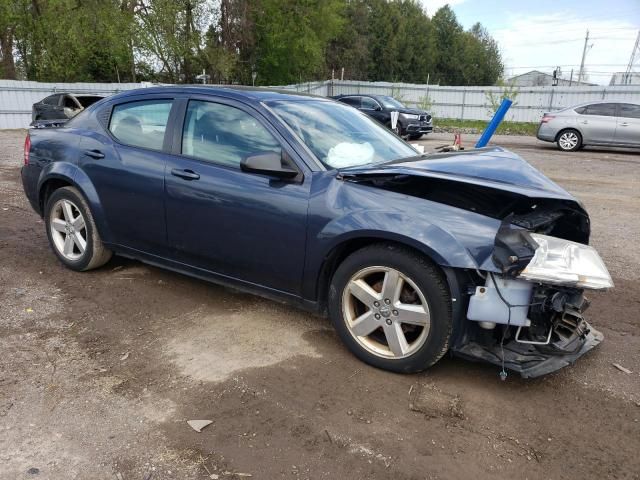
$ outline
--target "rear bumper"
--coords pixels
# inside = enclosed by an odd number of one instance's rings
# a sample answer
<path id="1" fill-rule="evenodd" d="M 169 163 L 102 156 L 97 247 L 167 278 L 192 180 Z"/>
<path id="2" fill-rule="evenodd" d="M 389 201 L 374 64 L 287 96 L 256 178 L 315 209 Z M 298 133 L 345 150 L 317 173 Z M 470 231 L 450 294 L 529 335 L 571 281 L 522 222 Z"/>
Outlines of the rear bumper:
<path id="1" fill-rule="evenodd" d="M 536 136 L 539 140 L 550 142 L 555 142 L 555 138 L 557 133 L 555 128 L 551 128 L 547 123 L 541 123 L 538 128 Z"/>
<path id="2" fill-rule="evenodd" d="M 27 198 L 33 209 L 42 217 L 42 212 L 39 204 L 37 186 L 40 171 L 41 170 L 33 165 L 24 165 L 21 170 L 21 178 L 24 191 Z"/>

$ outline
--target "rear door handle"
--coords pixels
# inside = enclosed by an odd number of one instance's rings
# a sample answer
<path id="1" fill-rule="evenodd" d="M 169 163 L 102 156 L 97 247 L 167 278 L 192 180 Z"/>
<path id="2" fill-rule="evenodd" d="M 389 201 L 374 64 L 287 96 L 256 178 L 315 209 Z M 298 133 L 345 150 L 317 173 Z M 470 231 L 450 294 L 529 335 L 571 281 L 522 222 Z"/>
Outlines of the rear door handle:
<path id="1" fill-rule="evenodd" d="M 85 150 L 84 154 L 92 158 L 97 159 L 103 159 L 105 156 L 101 151 L 96 149 L 91 149 L 93 150 Z"/>
<path id="2" fill-rule="evenodd" d="M 199 174 L 191 170 L 185 169 L 186 170 L 176 169 L 171 169 L 171 174 L 177 177 L 178 177 L 189 180 L 197 180 L 201 177 L 200 176 Z"/>
<path id="3" fill-rule="evenodd" d="M 630 125 L 626 122 L 622 122 L 624 123 L 620 123 L 620 126 L 626 126 Z"/>

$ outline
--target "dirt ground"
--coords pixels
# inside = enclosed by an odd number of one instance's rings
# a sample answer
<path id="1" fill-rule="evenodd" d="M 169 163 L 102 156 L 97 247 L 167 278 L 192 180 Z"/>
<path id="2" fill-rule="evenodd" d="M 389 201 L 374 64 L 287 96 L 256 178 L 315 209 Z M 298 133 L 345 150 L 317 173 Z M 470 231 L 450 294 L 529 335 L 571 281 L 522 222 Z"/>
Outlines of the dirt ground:
<path id="1" fill-rule="evenodd" d="M 397 375 L 369 368 L 347 352 L 325 320 L 280 304 L 117 257 L 98 271 L 79 274 L 63 268 L 48 248 L 42 221 L 28 206 L 18 179 L 25 131 L 4 131 L 0 133 L 0 479 L 108 479 L 112 480 L 282 478 L 319 479 L 510 479 L 640 479 L 640 286 L 640 154 L 629 151 L 588 149 L 573 153 L 559 153 L 552 146 L 527 137 L 497 137 L 494 142 L 512 149 L 582 200 L 592 216 L 593 242 L 609 267 L 617 287 L 608 293 L 591 294 L 590 321 L 606 335 L 604 343 L 573 366 L 538 380 L 523 380 L 513 374 L 501 383 L 496 367 L 446 357 L 423 375 Z M 455 398 L 455 408 L 430 412 L 419 401 L 424 392 Z M 422 142 L 429 148 L 451 141 L 452 135 L 441 134 Z M 186 422 L 195 418 L 213 422 L 198 434 Z M 632 371 L 626 374 L 613 366 L 614 362 Z"/>

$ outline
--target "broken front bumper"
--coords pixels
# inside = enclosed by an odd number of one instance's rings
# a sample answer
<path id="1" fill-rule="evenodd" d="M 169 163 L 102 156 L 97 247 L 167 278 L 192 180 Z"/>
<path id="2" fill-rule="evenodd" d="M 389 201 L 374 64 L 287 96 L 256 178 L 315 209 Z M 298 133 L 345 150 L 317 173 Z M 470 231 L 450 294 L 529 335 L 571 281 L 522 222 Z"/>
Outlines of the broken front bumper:
<path id="1" fill-rule="evenodd" d="M 505 343 L 501 351 L 499 344 L 489 345 L 484 345 L 475 341 L 471 341 L 460 346 L 452 348 L 452 352 L 457 356 L 476 361 L 485 361 L 502 367 L 502 351 L 504 351 L 504 366 L 509 369 L 520 373 L 523 378 L 533 378 L 553 372 L 572 364 L 579 358 L 602 342 L 604 335 L 585 322 L 588 331 L 575 351 L 566 354 L 540 351 L 536 346 L 519 343 L 514 340 Z"/>

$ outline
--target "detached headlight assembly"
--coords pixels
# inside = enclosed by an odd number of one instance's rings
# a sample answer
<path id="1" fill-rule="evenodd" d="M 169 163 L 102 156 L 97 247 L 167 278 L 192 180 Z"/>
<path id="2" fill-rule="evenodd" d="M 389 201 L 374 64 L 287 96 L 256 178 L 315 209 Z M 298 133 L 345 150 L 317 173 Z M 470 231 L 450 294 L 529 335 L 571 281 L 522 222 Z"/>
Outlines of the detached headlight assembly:
<path id="1" fill-rule="evenodd" d="M 545 235 L 530 233 L 531 238 L 535 241 L 538 246 L 535 251 L 534 256 L 524 270 L 520 273 L 519 277 L 529 281 L 577 287 L 589 289 L 605 289 L 613 287 L 612 279 L 603 261 L 595 249 L 589 246 Z"/>
<path id="2" fill-rule="evenodd" d="M 411 114 L 403 114 L 406 119 L 414 120 L 418 120 L 419 119 L 419 115 Z"/>

